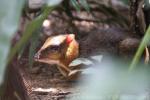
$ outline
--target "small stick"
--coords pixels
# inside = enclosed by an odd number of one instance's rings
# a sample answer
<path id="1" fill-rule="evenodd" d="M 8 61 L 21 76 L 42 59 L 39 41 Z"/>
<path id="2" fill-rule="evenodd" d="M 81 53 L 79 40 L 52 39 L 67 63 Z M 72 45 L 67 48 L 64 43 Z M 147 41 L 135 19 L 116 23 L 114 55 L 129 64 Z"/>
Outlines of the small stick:
<path id="1" fill-rule="evenodd" d="M 145 64 L 148 64 L 149 60 L 150 60 L 149 55 L 149 51 L 146 45 L 145 50 Z"/>

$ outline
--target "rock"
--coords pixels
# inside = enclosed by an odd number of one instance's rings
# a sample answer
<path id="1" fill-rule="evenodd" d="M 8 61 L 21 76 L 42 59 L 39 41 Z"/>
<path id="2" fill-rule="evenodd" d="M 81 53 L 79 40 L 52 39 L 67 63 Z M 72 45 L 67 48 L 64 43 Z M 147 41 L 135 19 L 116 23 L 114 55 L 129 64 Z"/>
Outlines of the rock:
<path id="1" fill-rule="evenodd" d="M 120 42 L 119 47 L 119 54 L 125 56 L 133 56 L 135 53 L 140 43 L 140 39 L 136 38 L 128 38 L 124 39 L 124 40 Z"/>

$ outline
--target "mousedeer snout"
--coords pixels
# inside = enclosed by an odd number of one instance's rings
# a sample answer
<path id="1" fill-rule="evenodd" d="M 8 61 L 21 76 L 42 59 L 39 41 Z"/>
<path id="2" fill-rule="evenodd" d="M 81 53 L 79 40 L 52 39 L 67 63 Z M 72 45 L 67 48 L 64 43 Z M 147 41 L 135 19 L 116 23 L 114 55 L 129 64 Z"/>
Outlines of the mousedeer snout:
<path id="1" fill-rule="evenodd" d="M 34 55 L 34 59 L 36 62 L 39 58 L 40 59 L 41 52 L 40 54 L 39 52 Z"/>

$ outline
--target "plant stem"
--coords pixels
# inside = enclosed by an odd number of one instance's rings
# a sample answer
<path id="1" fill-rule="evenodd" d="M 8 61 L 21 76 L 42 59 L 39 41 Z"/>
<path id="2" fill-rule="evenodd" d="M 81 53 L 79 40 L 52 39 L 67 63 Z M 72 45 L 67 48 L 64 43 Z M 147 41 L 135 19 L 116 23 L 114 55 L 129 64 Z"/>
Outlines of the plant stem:
<path id="1" fill-rule="evenodd" d="M 132 71 L 137 65 L 141 57 L 144 50 L 144 49 L 148 43 L 150 39 L 150 26 L 149 26 L 145 34 L 143 39 L 142 40 L 138 49 L 133 59 L 129 68 L 129 71 Z M 132 49 L 132 48 L 131 47 L 131 49 Z"/>

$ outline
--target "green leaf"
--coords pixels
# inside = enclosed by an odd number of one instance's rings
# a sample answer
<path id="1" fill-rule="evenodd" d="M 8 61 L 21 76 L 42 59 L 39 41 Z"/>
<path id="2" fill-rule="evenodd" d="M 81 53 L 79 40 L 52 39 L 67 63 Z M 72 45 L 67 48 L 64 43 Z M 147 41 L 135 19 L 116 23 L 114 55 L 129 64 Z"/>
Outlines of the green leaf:
<path id="1" fill-rule="evenodd" d="M 40 33 L 39 31 L 37 32 L 38 31 L 34 32 L 34 33 L 31 39 L 32 40 L 30 44 L 29 55 L 29 67 L 32 68 L 33 62 L 33 58 L 36 52 L 36 47 L 38 46 L 39 42 L 38 41 Z"/>
<path id="2" fill-rule="evenodd" d="M 20 51 L 24 46 L 25 45 L 29 42 L 29 40 L 32 36 L 33 32 L 34 32 L 41 27 L 41 26 L 43 22 L 49 14 L 55 7 L 57 5 L 62 1 L 60 0 L 55 0 L 55 2 L 54 4 L 54 0 L 48 0 L 46 4 L 47 4 L 47 5 L 43 7 L 43 10 L 42 14 L 33 20 L 28 24 L 24 33 L 23 34 L 23 35 L 18 43 L 14 46 L 9 54 L 9 56 L 7 64 L 13 59 L 14 55 Z M 53 1 L 53 3 L 51 2 Z"/>
<path id="3" fill-rule="evenodd" d="M 18 55 L 17 59 L 19 60 L 22 56 L 26 47 L 26 45 L 22 47 Z"/>
<path id="4" fill-rule="evenodd" d="M 35 30 L 40 28 L 45 18 L 48 16 L 49 12 L 51 12 L 53 9 L 53 7 L 45 7 L 45 8 L 41 16 L 38 17 L 32 21 L 28 24 L 24 33 L 23 34 L 23 35 L 20 40 L 12 49 L 9 55 L 8 64 L 10 62 L 16 53 L 20 51 L 23 46 L 27 44 L 29 40 L 32 36 L 33 32 L 35 32 Z"/>
<path id="5" fill-rule="evenodd" d="M 144 36 L 143 40 L 142 40 L 138 49 L 133 59 L 129 68 L 129 71 L 132 71 L 137 65 L 138 64 L 143 52 L 145 47 L 146 47 L 150 40 L 150 26 L 149 26 Z"/>
<path id="6" fill-rule="evenodd" d="M 18 26 L 19 20 L 21 13 L 24 2 L 24 0 L 1 0 L 0 5 L 0 85 L 3 81 L 4 74 L 5 70 L 5 67 L 7 62 L 7 58 L 11 43 L 12 42 L 10 42 L 13 36 L 16 31 Z"/>
<path id="7" fill-rule="evenodd" d="M 80 11 L 80 7 L 79 3 L 75 0 L 71 0 L 71 5 L 72 3 L 73 7 L 76 7 L 74 8 L 78 11 Z"/>
<path id="8" fill-rule="evenodd" d="M 80 4 L 83 6 L 86 11 L 90 12 L 90 7 L 87 1 L 88 0 L 80 0 Z"/>
<path id="9" fill-rule="evenodd" d="M 121 0 L 121 3 L 122 1 L 125 5 L 129 5 L 129 0 Z"/>

